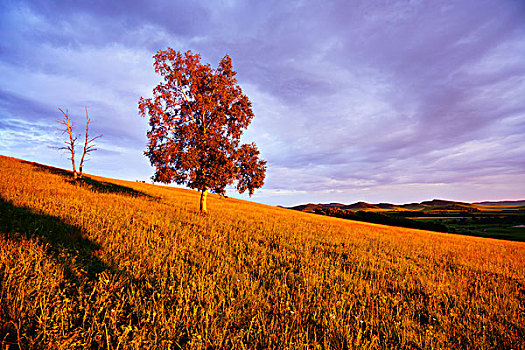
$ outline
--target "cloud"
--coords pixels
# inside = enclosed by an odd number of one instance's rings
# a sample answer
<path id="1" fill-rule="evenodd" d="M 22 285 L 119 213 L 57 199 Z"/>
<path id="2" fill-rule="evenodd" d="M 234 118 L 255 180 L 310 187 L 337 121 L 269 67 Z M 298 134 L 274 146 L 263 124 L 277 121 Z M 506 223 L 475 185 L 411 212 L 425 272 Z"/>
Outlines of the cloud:
<path id="1" fill-rule="evenodd" d="M 93 157 L 92 165 L 97 172 L 117 174 L 114 166 L 125 160 L 128 172 L 143 177 L 149 168 L 142 156 L 148 121 L 137 116 L 137 102 L 140 96 L 147 97 L 160 78 L 153 73 L 151 56 L 162 47 L 199 52 L 214 67 L 226 52 L 232 57 L 240 85 L 251 100 L 256 115 L 244 138 L 248 142 L 255 141 L 269 165 L 263 200 L 278 201 L 277 192 L 289 201 L 310 196 L 321 199 L 352 197 L 380 198 L 380 193 L 408 199 L 418 195 L 468 193 L 497 187 L 505 195 L 512 185 L 491 187 L 498 175 L 507 180 L 525 172 L 523 139 L 525 131 L 525 34 L 525 7 L 521 2 L 492 0 L 452 2 L 398 1 L 311 1 L 307 2 L 247 1 L 155 1 L 145 4 L 141 1 L 87 2 L 50 1 L 2 3 L 0 18 L 0 130 L 27 134 L 45 132 L 57 117 L 57 107 L 69 108 L 81 126 L 85 105 L 93 118 L 93 133 L 104 133 L 100 163 Z M 1 144 L 0 152 L 11 154 L 20 146 L 13 140 Z M 412 191 L 412 197 L 402 191 Z"/>

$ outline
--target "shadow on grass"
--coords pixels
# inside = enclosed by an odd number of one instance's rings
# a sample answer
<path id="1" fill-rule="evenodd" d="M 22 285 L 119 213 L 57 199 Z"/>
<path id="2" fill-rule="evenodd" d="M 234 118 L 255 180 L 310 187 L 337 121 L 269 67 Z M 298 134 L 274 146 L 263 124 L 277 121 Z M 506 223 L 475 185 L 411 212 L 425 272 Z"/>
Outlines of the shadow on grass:
<path id="1" fill-rule="evenodd" d="M 99 181 L 91 178 L 85 175 L 81 178 L 74 180 L 72 171 L 68 171 L 63 169 L 27 161 L 21 161 L 24 163 L 32 165 L 39 171 L 50 173 L 61 176 L 68 182 L 72 184 L 84 186 L 94 192 L 101 193 L 115 193 L 139 197 L 156 198 L 141 191 L 138 191 L 130 187 L 119 185 L 103 181 Z"/>
<path id="2" fill-rule="evenodd" d="M 68 180 L 71 183 L 84 185 L 91 190 L 95 192 L 102 193 L 112 193 L 123 194 L 136 197 L 144 197 L 153 199 L 155 197 L 140 191 L 138 191 L 132 188 L 120 185 L 102 181 L 95 180 L 84 175 L 82 178 L 75 180 L 72 179 Z"/>
<path id="3" fill-rule="evenodd" d="M 68 295 L 75 295 L 82 289 L 87 288 L 98 279 L 98 274 L 106 271 L 110 273 L 118 272 L 98 258 L 95 253 L 101 248 L 98 244 L 84 237 L 82 231 L 78 228 L 68 224 L 56 217 L 44 214 L 36 213 L 28 208 L 16 206 L 0 197 L 0 233 L 5 239 L 22 244 L 29 239 L 38 239 L 47 256 L 63 268 L 65 281 L 61 288 L 67 291 Z M 16 344 L 23 349 L 27 344 L 17 334 L 21 330 L 25 333 L 34 331 L 35 324 L 28 319 L 12 320 L 5 311 L 6 307 L 0 298 L 0 334 L 5 333 L 0 339 L 3 344 Z M 0 284 L 2 276 L 0 273 Z"/>
<path id="4" fill-rule="evenodd" d="M 18 206 L 2 198 L 0 193 L 0 235 L 5 239 L 22 245 L 29 240 L 36 239 L 43 248 L 46 255 L 59 266 L 63 268 L 64 274 L 64 282 L 60 287 L 69 298 L 73 299 L 80 294 L 89 295 L 95 293 L 101 293 L 97 286 L 101 276 L 123 277 L 124 284 L 119 284 L 117 288 L 127 288 L 136 292 L 139 291 L 143 297 L 148 300 L 154 294 L 157 283 L 153 280 L 146 277 L 134 278 L 127 272 L 104 262 L 98 257 L 102 249 L 101 245 L 87 238 L 87 232 L 77 226 L 69 224 L 60 218 L 51 215 L 43 214 L 23 206 Z M 18 345 L 22 348 L 29 348 L 28 343 L 17 335 L 20 328 L 25 335 L 30 334 L 36 337 L 38 326 L 36 320 L 28 318 L 12 319 L 5 313 L 6 307 L 0 296 L 0 348 L 5 344 Z M 143 316 L 143 311 L 136 310 L 128 301 L 122 304 L 126 314 L 119 319 L 118 327 L 137 325 Z M 118 348 L 119 338 L 114 334 L 115 330 L 109 330 L 114 348 Z M 92 348 L 104 347 L 106 343 L 101 343 L 97 340 L 92 340 Z M 184 343 L 188 342 L 189 337 L 183 334 L 178 341 Z M 0 285 L 3 277 L 0 265 Z M 117 301 L 108 299 L 107 305 Z M 115 291 L 116 286 L 111 286 L 110 291 Z M 77 327 L 84 327 L 84 323 L 79 323 Z M 90 315 L 92 321 L 96 316 Z"/>
<path id="5" fill-rule="evenodd" d="M 85 271 L 87 279 L 94 279 L 99 272 L 112 269 L 96 256 L 96 252 L 101 248 L 98 244 L 84 237 L 83 232 L 78 228 L 64 222 L 59 218 L 44 214 L 36 213 L 28 208 L 16 206 L 0 197 L 0 233 L 4 234 L 6 239 L 17 241 L 21 241 L 34 238 L 38 238 L 42 243 L 48 247 L 46 253 L 59 263 L 65 267 L 66 277 L 76 284 L 80 283 L 77 276 L 72 270 L 72 268 L 79 268 Z"/>

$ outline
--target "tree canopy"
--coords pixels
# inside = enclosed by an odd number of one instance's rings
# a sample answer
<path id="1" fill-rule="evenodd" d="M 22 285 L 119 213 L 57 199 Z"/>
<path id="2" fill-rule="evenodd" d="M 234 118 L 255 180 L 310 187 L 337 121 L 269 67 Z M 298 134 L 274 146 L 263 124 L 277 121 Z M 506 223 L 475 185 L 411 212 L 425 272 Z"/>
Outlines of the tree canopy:
<path id="1" fill-rule="evenodd" d="M 191 188 L 201 191 L 201 211 L 206 211 L 206 195 L 208 191 L 224 195 L 227 186 L 236 182 L 236 188 L 241 193 L 247 191 L 251 195 L 264 184 L 266 162 L 259 158 L 259 152 L 255 144 L 240 144 L 241 135 L 251 122 L 254 116 L 249 99 L 242 91 L 237 82 L 230 57 L 226 54 L 215 70 L 208 64 L 201 63 L 201 56 L 188 51 L 184 54 L 170 48 L 158 51 L 154 58 L 154 70 L 165 79 L 154 88 L 152 98 L 140 98 L 139 103 L 140 114 L 144 117 L 149 116 L 148 147 L 145 154 L 155 168 L 154 182 L 185 184 Z"/>

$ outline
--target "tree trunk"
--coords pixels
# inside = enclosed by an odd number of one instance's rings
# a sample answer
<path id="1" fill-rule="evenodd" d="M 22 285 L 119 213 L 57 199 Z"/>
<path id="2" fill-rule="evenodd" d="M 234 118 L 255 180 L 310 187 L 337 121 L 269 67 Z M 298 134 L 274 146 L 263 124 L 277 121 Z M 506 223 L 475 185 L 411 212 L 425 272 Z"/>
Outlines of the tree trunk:
<path id="1" fill-rule="evenodd" d="M 78 177 L 78 174 L 76 169 L 75 162 L 74 154 L 72 151 L 72 156 L 71 158 L 72 162 L 73 174 L 75 181 Z"/>
<path id="2" fill-rule="evenodd" d="M 207 197 L 207 190 L 205 189 L 201 191 L 200 206 L 200 212 L 202 213 L 206 213 L 207 211 L 206 201 Z"/>

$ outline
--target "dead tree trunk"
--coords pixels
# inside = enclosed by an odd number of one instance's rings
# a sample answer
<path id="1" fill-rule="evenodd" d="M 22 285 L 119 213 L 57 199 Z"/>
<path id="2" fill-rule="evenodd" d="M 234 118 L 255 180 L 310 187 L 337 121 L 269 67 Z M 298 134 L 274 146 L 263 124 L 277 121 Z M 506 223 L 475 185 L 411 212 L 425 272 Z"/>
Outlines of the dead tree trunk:
<path id="1" fill-rule="evenodd" d="M 87 107 L 85 107 L 86 115 L 86 124 L 85 139 L 83 151 L 79 167 L 79 177 L 82 177 L 83 171 L 83 167 L 84 161 L 86 154 L 91 152 L 97 150 L 95 147 L 94 141 L 102 136 L 103 135 L 97 135 L 97 136 L 90 139 L 89 138 L 89 125 L 91 120 L 90 119 L 88 115 Z"/>
<path id="2" fill-rule="evenodd" d="M 72 162 L 72 167 L 74 179 L 77 179 L 78 175 L 76 170 L 75 161 L 75 145 L 77 138 L 76 136 L 73 136 L 73 132 L 72 123 L 70 122 L 68 108 L 65 113 L 60 107 L 59 109 L 64 115 L 64 120 L 57 120 L 57 122 L 65 127 L 64 133 L 67 132 L 70 139 L 63 142 L 67 145 L 59 149 L 66 150 L 71 154 L 70 158 Z"/>

